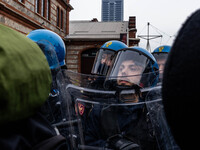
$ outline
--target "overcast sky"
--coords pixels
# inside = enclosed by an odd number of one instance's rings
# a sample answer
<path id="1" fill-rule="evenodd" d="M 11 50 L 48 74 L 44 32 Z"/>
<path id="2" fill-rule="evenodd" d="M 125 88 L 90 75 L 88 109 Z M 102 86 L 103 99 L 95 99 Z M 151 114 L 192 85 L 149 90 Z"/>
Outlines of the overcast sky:
<path id="1" fill-rule="evenodd" d="M 128 21 L 129 16 L 136 16 L 136 21 L 137 35 L 147 35 L 147 22 L 151 23 L 149 27 L 150 35 L 162 35 L 164 38 L 158 38 L 150 41 L 151 51 L 155 48 L 160 45 L 172 45 L 175 37 L 178 31 L 187 18 L 195 11 L 200 8 L 200 0 L 124 0 L 124 21 Z M 92 18 L 96 18 L 101 22 L 101 4 L 102 0 L 70 0 L 70 3 L 74 9 L 70 13 L 70 20 L 91 20 Z M 142 39 L 139 46 L 146 48 L 146 40 Z"/>

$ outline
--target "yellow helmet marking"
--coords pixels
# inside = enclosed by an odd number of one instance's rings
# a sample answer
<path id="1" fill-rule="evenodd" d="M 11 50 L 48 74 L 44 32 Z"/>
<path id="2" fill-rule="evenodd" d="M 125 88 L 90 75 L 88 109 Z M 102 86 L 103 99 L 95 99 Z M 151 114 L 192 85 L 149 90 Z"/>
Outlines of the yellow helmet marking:
<path id="1" fill-rule="evenodd" d="M 109 47 L 112 43 L 113 42 L 108 42 L 106 45 L 106 47 Z"/>
<path id="2" fill-rule="evenodd" d="M 159 50 L 159 52 L 163 52 L 162 51 L 164 48 L 165 47 L 160 47 Z"/>

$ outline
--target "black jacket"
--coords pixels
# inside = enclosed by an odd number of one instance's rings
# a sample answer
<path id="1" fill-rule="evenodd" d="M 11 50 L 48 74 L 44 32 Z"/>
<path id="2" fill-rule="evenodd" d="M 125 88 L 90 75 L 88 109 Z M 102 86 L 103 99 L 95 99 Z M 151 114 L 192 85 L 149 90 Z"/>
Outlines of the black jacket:
<path id="1" fill-rule="evenodd" d="M 64 137 L 63 137 L 59 135 L 58 137 L 54 129 L 50 124 L 43 116 L 40 112 L 39 112 L 32 116 L 26 119 L 16 121 L 1 125 L 0 128 L 0 149 L 3 150 L 39 150 L 39 149 L 43 150 L 47 149 L 52 150 L 64 150 L 68 149 L 68 146 Z"/>

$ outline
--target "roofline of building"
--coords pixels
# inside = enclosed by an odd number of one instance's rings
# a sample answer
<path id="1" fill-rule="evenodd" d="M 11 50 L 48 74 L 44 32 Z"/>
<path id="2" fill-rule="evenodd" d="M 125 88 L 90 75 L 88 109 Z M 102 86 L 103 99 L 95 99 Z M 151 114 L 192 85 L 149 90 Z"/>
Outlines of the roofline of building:
<path id="1" fill-rule="evenodd" d="M 134 41 L 140 41 L 140 39 L 138 38 L 129 38 L 129 40 Z"/>
<path id="2" fill-rule="evenodd" d="M 62 5 L 63 2 L 65 6 L 66 5 L 70 10 L 70 11 L 74 9 L 73 7 L 64 0 L 58 0 L 58 2 Z"/>
<path id="3" fill-rule="evenodd" d="M 64 41 L 101 41 L 110 40 L 111 38 L 64 38 Z M 121 40 L 118 38 L 112 38 L 113 41 L 114 40 Z"/>
<path id="4" fill-rule="evenodd" d="M 110 39 L 115 40 L 120 40 L 120 38 L 113 38 L 109 37 L 111 38 L 108 37 L 106 38 L 64 38 L 64 41 L 70 41 L 68 42 L 73 41 L 99 41 L 112 40 Z M 140 39 L 138 38 L 129 38 L 130 41 L 140 41 Z"/>
<path id="5" fill-rule="evenodd" d="M 71 4 L 67 4 L 67 5 L 70 9 L 70 11 L 73 10 L 74 10 L 74 9 Z"/>

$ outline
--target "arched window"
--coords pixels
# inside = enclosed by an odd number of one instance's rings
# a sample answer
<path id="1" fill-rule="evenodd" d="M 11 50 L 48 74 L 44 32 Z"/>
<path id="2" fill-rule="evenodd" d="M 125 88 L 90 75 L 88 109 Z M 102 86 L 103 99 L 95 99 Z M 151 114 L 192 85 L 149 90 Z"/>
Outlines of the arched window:
<path id="1" fill-rule="evenodd" d="M 82 52 L 81 57 L 81 73 L 87 74 L 91 74 L 91 72 L 93 65 L 96 54 L 98 50 L 97 48 L 93 48 L 86 50 Z"/>

